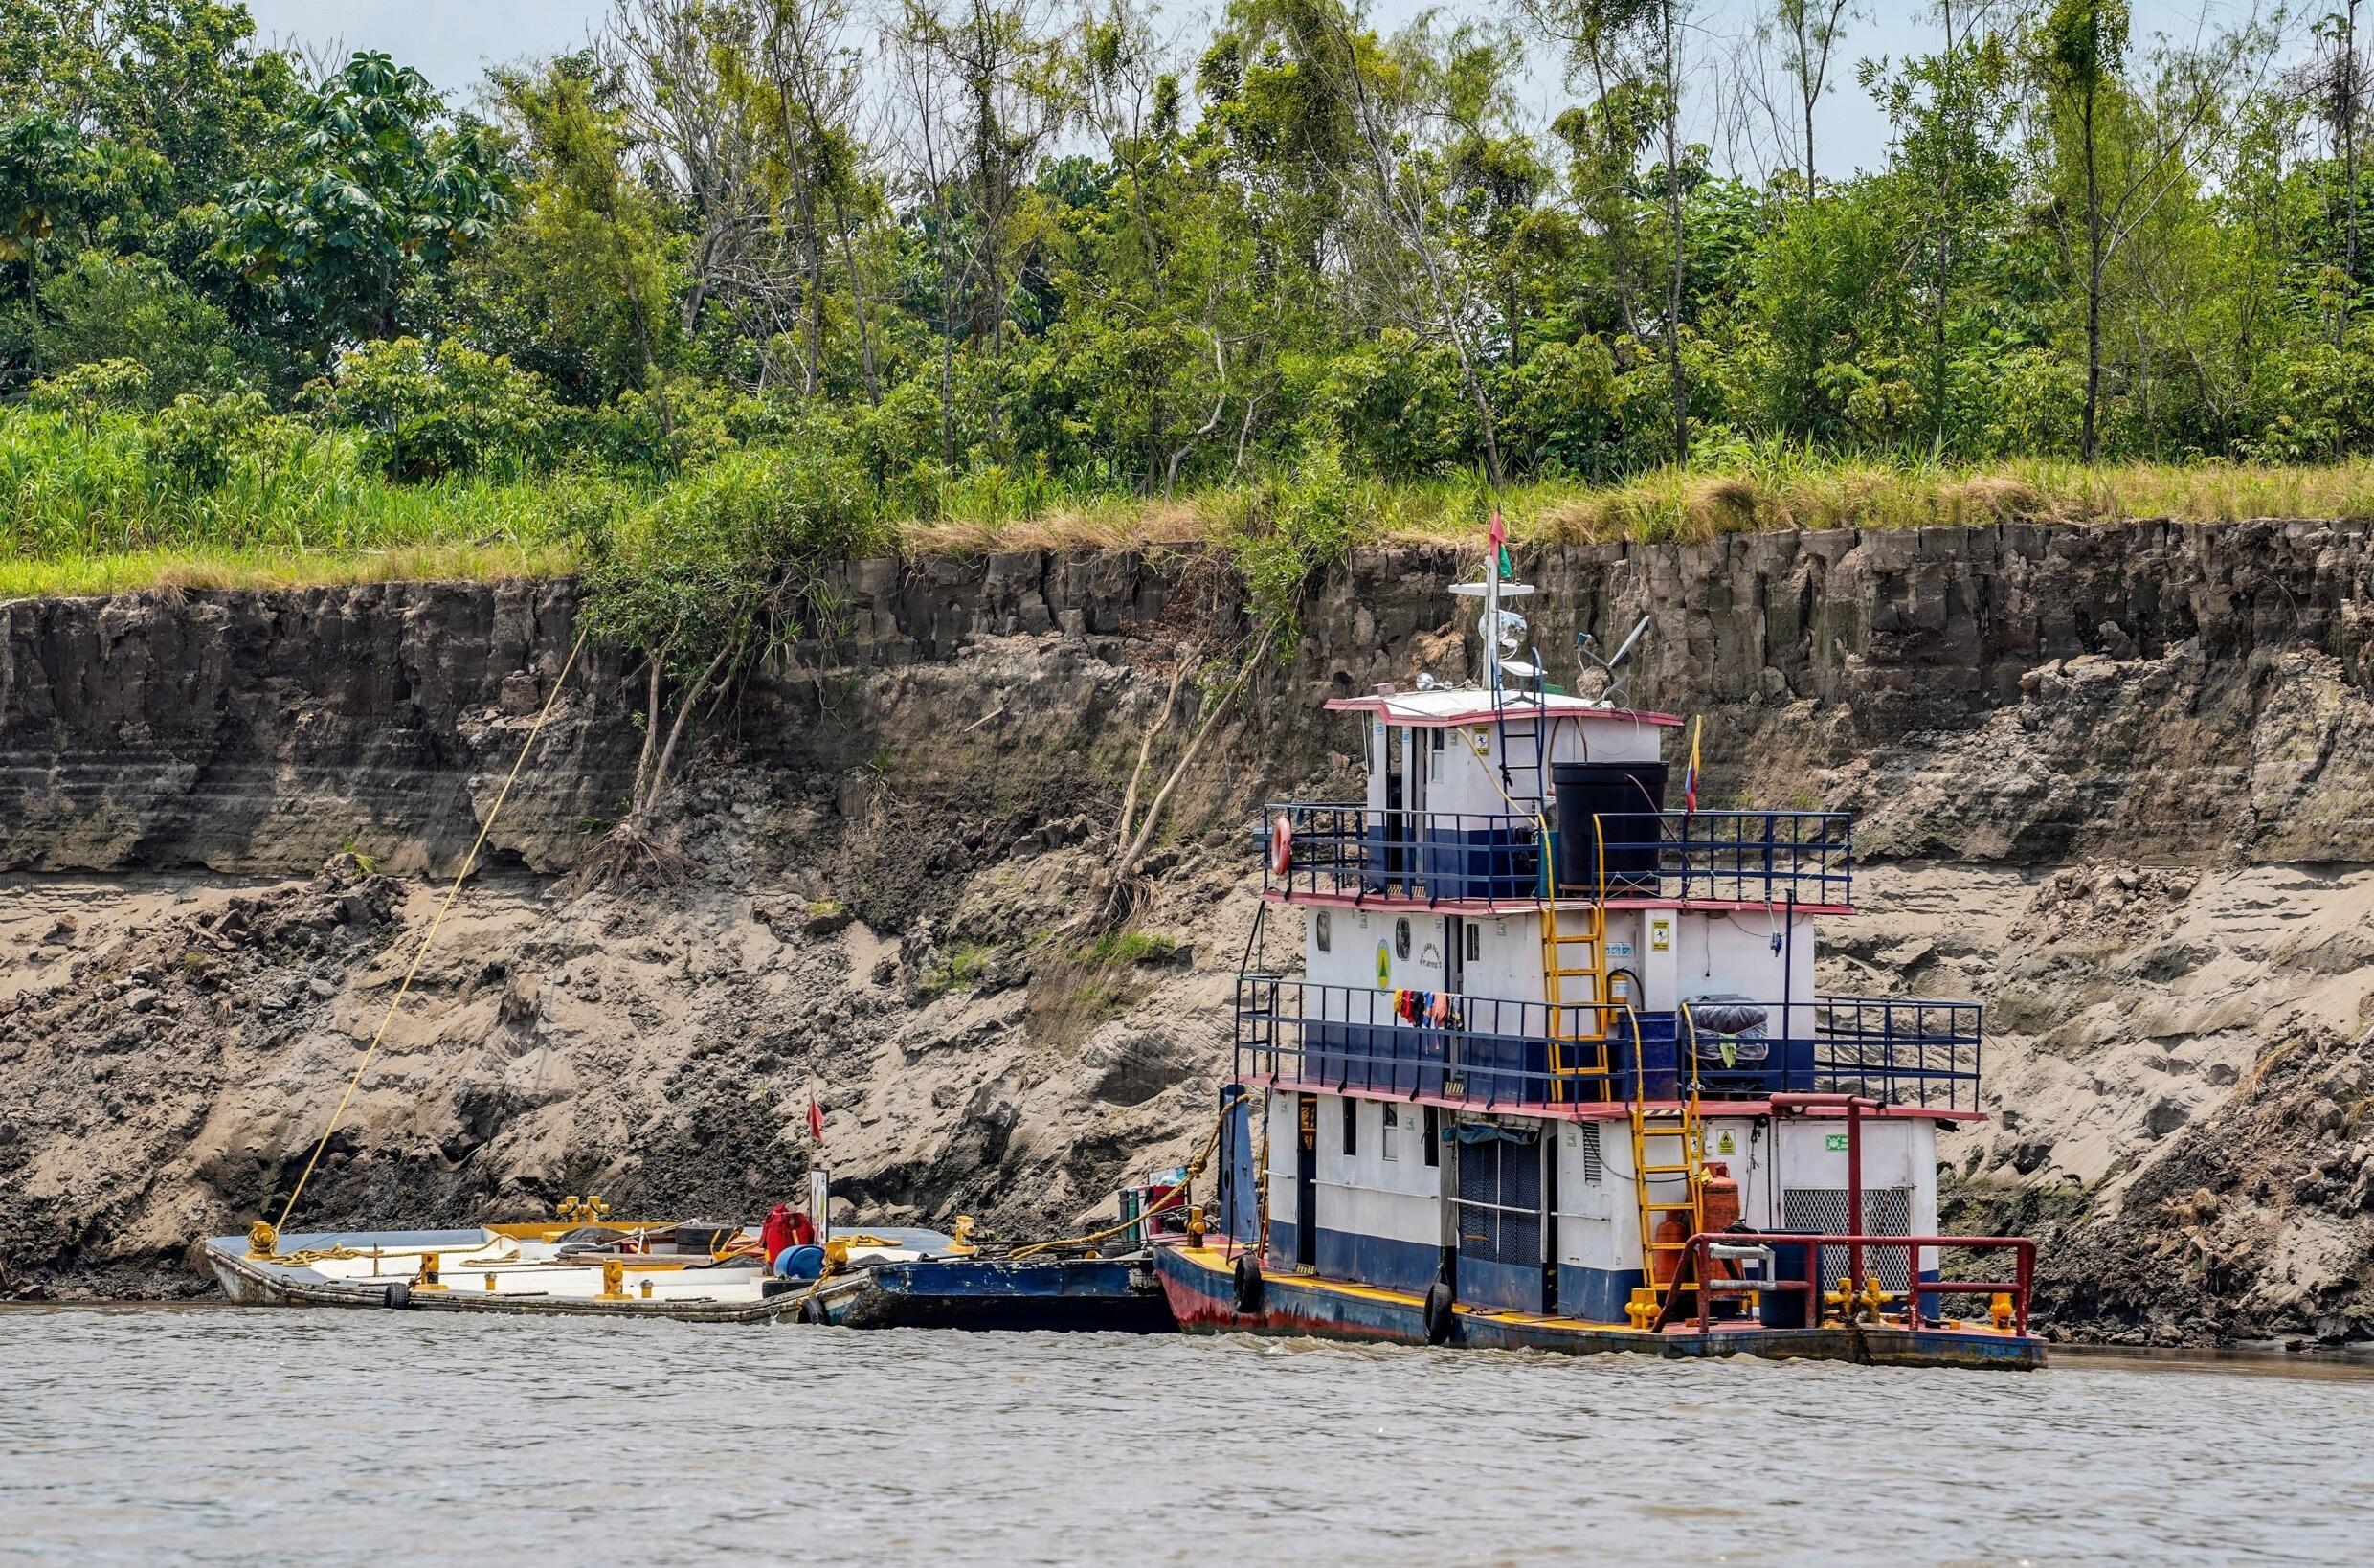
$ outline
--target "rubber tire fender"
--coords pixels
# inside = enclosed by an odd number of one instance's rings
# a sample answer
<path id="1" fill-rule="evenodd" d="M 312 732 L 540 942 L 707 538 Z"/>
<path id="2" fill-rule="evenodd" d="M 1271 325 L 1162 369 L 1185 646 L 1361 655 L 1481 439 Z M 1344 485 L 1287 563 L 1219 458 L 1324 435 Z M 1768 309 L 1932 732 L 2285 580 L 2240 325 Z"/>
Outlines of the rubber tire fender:
<path id="1" fill-rule="evenodd" d="M 813 1294 L 802 1300 L 799 1310 L 800 1322 L 812 1325 L 829 1325 L 830 1319 L 824 1303 Z"/>
<path id="2" fill-rule="evenodd" d="M 1237 1312 L 1243 1315 L 1258 1315 L 1264 1310 L 1265 1282 L 1259 1263 L 1249 1254 L 1243 1254 L 1237 1258 L 1233 1266 L 1233 1303 Z"/>
<path id="3" fill-rule="evenodd" d="M 405 1310 L 411 1306 L 412 1291 L 409 1282 L 398 1281 L 387 1285 L 383 1290 L 383 1307 L 395 1310 Z"/>
<path id="4" fill-rule="evenodd" d="M 1427 1344 L 1438 1346 L 1445 1344 L 1450 1336 L 1455 1325 L 1454 1296 L 1450 1287 L 1438 1280 L 1428 1288 L 1422 1307 L 1422 1318 Z"/>

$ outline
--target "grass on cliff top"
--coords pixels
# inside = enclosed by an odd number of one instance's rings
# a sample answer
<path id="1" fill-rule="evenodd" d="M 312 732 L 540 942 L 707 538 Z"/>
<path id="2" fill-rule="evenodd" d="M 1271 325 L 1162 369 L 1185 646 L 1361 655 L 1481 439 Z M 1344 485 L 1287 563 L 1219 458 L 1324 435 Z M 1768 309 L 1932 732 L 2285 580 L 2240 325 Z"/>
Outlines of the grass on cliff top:
<path id="1" fill-rule="evenodd" d="M 15 410 L 0 414 L 0 599 L 154 590 L 279 587 L 373 580 L 503 579 L 568 574 L 581 560 L 571 522 L 594 490 L 634 503 L 652 494 L 650 482 L 569 473 L 399 484 L 378 476 L 352 433 L 311 433 L 280 420 L 269 439 L 235 445 L 204 479 L 191 477 L 189 454 L 162 453 L 139 420 Z M 1976 469 L 1829 458 L 1768 446 L 1700 468 L 1657 470 L 1613 485 L 1549 480 L 1510 487 L 1499 500 L 1519 543 L 1690 540 L 1748 531 L 2169 518 L 2192 522 L 2374 516 L 2374 460 L 2313 466 L 2081 464 L 2056 459 L 2022 459 Z M 1165 501 L 1093 495 L 1025 498 L 1011 490 L 951 484 L 935 518 L 899 523 L 893 531 L 906 554 L 1225 542 L 1272 503 L 1267 484 L 1240 485 Z M 1339 503 L 1356 542 L 1471 541 L 1490 502 L 1473 479 L 1397 483 L 1350 479 Z"/>

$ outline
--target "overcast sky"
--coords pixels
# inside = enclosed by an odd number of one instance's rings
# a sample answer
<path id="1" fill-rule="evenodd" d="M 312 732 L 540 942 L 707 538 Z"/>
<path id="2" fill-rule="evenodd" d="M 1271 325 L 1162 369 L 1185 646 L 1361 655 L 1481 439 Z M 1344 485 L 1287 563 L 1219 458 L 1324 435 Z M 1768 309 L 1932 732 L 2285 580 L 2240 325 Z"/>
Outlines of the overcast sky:
<path id="1" fill-rule="evenodd" d="M 577 47 L 609 16 L 612 0 L 247 0 L 262 39 L 384 51 L 419 70 L 459 104 L 467 104 L 485 67 Z M 1820 162 L 1825 170 L 1876 165 L 1884 155 L 1886 124 L 1855 80 L 1855 62 L 1865 57 L 1925 51 L 1937 47 L 1929 0 L 1863 0 L 1843 47 L 1844 57 L 1833 73 L 1837 85 L 1818 122 Z M 1699 79 L 1712 75 L 1713 56 L 1749 31 L 1757 0 L 1711 0 L 1700 7 Z M 2202 0 L 2133 0 L 2137 39 L 2154 31 L 2190 37 Z M 1424 0 L 1373 0 L 1371 13 L 1382 27 L 1397 26 L 1427 8 Z M 1166 15 L 1185 23 L 1220 9 L 1214 2 L 1167 7 Z M 1437 8 L 1452 15 L 1500 10 L 1494 0 L 1472 4 L 1446 3 Z M 1545 80 L 1533 87 L 1536 109 L 1550 107 L 1557 84 Z M 2251 0 L 2205 0 L 2224 14 L 2237 17 Z M 1712 125 L 1691 132 L 1708 138 Z"/>

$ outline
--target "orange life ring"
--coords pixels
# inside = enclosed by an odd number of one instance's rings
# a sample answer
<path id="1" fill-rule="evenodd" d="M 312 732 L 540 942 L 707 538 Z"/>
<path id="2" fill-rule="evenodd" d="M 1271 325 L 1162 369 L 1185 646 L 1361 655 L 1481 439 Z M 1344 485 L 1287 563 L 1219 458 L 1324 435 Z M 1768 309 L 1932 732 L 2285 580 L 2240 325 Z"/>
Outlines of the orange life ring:
<path id="1" fill-rule="evenodd" d="M 1291 866 L 1292 830 L 1288 819 L 1284 814 L 1273 818 L 1271 829 L 1271 869 L 1274 875 L 1285 876 L 1289 873 Z"/>

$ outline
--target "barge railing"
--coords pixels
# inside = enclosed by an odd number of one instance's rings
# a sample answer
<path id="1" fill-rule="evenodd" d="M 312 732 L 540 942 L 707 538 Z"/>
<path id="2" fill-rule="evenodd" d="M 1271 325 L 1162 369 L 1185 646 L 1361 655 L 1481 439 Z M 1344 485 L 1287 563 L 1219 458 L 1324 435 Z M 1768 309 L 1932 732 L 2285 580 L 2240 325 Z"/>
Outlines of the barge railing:
<path id="1" fill-rule="evenodd" d="M 1691 1003 L 1695 1029 L 1682 1026 L 1679 1012 L 1633 1012 L 1621 1005 L 1559 1004 L 1557 1031 L 1547 1002 L 1445 995 L 1438 1017 L 1428 998 L 1415 1020 L 1396 1007 L 1396 991 L 1320 983 L 1277 974 L 1244 974 L 1238 976 L 1235 1044 L 1237 1072 L 1298 1081 L 1330 1090 L 1423 1097 L 1484 1108 L 1619 1101 L 1677 1099 L 1684 1072 L 1694 1064 L 1704 1098 L 1751 1101 L 1779 1093 L 1849 1092 L 1887 1104 L 1956 1112 L 1978 1111 L 1983 1019 L 1980 1003 L 1823 995 L 1792 1007 L 1761 1006 L 1774 1027 L 1729 1035 L 1708 1028 L 1709 1003 Z M 1564 1060 L 1594 1054 L 1576 1047 L 1605 1042 L 1605 1067 L 1560 1067 Z"/>
<path id="2" fill-rule="evenodd" d="M 1820 1271 L 1825 1252 L 1843 1250 L 1853 1259 L 1868 1251 L 1901 1249 L 1907 1254 L 1905 1310 L 1908 1326 L 1921 1321 L 1923 1298 L 1957 1294 L 2008 1297 L 2012 1333 L 2026 1335 L 2034 1278 L 2035 1242 L 2018 1237 L 1862 1235 L 1726 1231 L 1692 1235 L 1688 1243 L 1690 1278 L 1697 1283 L 1696 1327 L 1704 1333 L 1713 1322 L 1713 1296 L 1804 1293 L 1806 1325 L 1821 1323 L 1827 1295 Z M 1919 1265 L 1921 1251 L 1948 1249 L 1978 1252 L 2009 1251 L 2013 1257 L 2014 1278 L 2009 1281 L 1923 1280 Z M 1803 1249 L 1806 1262 L 1803 1278 L 1713 1278 L 1712 1268 L 1722 1253 L 1760 1247 L 1770 1254 L 1779 1247 Z M 1863 1304 L 1863 1280 L 1872 1277 L 1852 1267 L 1842 1283 L 1848 1308 Z"/>

